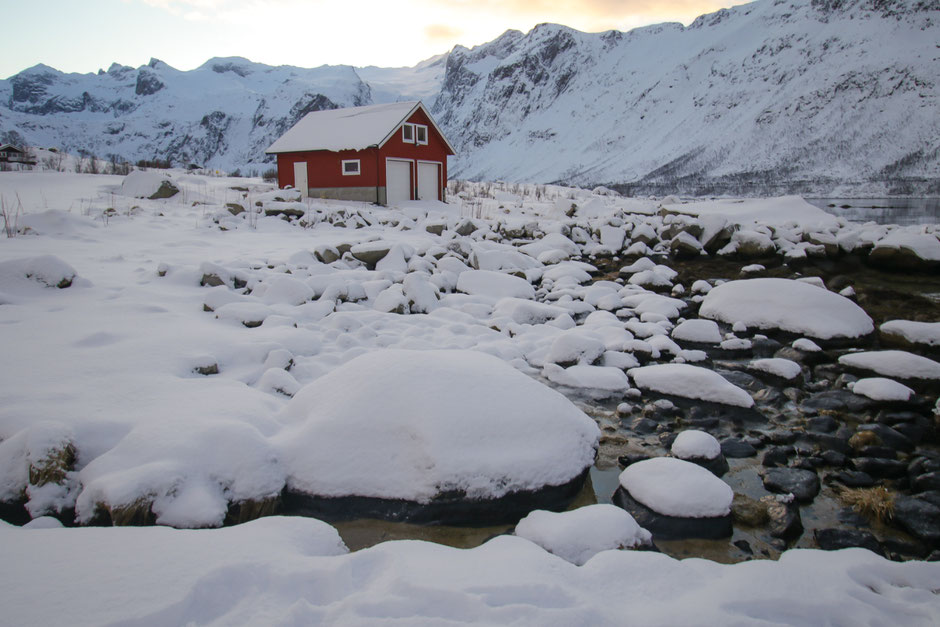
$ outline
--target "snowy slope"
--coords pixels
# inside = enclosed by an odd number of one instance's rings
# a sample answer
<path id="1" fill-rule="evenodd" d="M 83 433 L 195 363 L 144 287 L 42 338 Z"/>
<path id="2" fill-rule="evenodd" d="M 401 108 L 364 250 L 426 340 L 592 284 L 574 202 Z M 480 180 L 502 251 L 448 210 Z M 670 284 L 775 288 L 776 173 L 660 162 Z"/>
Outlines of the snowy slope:
<path id="1" fill-rule="evenodd" d="M 265 149 L 308 111 L 410 99 L 415 92 L 424 95 L 442 71 L 441 65 L 367 72 L 378 86 L 376 95 L 351 66 L 330 66 L 308 69 L 286 66 L 274 67 L 236 58 L 214 58 L 192 71 L 179 71 L 156 59 L 137 69 L 113 64 L 108 71 L 95 74 L 65 74 L 41 64 L 0 82 L 0 128 L 17 132 L 21 138 L 6 138 L 38 146 L 57 146 L 71 152 L 87 151 L 103 159 L 115 154 L 129 160 L 167 158 L 180 165 L 195 163 L 209 167 L 235 168 L 263 162 Z M 424 82 L 412 90 L 410 76 Z"/>
<path id="2" fill-rule="evenodd" d="M 211 59 L 195 70 L 183 73 L 155 60 L 137 69 L 116 65 L 96 75 L 64 74 L 41 64 L 0 82 L 0 140 L 136 159 L 157 157 L 225 169 L 263 165 L 263 150 L 308 110 L 419 99 L 428 104 L 458 152 L 450 171 L 457 178 L 604 185 L 635 193 L 883 195 L 940 193 L 940 90 L 938 84 L 940 9 L 936 0 L 761 0 L 698 18 L 692 25 L 664 24 L 629 31 L 590 34 L 555 25 L 540 25 L 527 34 L 511 30 L 492 42 L 470 49 L 462 47 L 409 68 L 273 67 L 238 58 Z"/>
<path id="3" fill-rule="evenodd" d="M 621 33 L 586 34 L 555 25 L 541 25 L 526 35 L 511 31 L 492 43 L 469 50 L 457 47 L 449 57 L 442 92 L 433 110 L 460 153 L 452 173 L 458 177 L 520 181 L 566 181 L 584 185 L 634 183 L 634 190 L 768 192 L 781 182 L 795 183 L 786 188 L 794 192 L 833 187 L 830 181 L 854 183 L 895 178 L 931 178 L 934 194 L 940 169 L 937 71 L 940 24 L 937 4 L 903 0 L 876 3 L 859 0 L 843 2 L 774 1 L 766 0 L 700 17 L 687 28 L 669 23 Z M 883 191 L 905 192 L 888 182 Z"/>

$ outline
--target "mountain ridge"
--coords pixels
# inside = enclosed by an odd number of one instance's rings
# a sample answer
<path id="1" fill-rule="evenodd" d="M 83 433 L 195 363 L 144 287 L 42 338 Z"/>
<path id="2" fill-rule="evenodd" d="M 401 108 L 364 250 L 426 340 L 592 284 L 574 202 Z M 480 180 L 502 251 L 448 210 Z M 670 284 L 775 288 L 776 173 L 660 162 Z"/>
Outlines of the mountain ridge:
<path id="1" fill-rule="evenodd" d="M 239 57 L 215 57 L 185 73 L 155 59 L 137 69 L 115 63 L 96 74 L 64 74 L 40 63 L 0 83 L 0 141 L 86 150 L 100 157 L 157 158 L 221 168 L 266 167 L 263 150 L 309 110 L 413 99 L 423 99 L 459 152 L 449 168 L 453 177 L 612 187 L 629 194 L 735 194 L 798 193 L 824 195 L 940 195 L 940 92 L 935 68 L 940 66 L 940 0 L 761 0 L 701 16 L 690 24 L 664 23 L 622 32 L 584 33 L 562 25 L 540 24 L 527 33 L 509 29 L 491 42 L 470 48 L 460 46 L 409 68 L 268 66 Z"/>

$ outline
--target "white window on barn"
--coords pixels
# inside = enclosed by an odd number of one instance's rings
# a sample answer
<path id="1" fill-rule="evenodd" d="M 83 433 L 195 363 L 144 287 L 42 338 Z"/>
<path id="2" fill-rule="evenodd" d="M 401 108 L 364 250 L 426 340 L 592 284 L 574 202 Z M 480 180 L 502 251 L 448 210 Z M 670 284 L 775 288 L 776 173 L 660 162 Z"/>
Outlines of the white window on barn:
<path id="1" fill-rule="evenodd" d="M 360 159 L 355 159 L 353 160 L 342 160 L 342 175 L 360 175 Z"/>
<path id="2" fill-rule="evenodd" d="M 427 126 L 423 125 L 415 125 L 415 133 L 416 143 L 420 145 L 428 145 L 428 132 Z"/>
<path id="3" fill-rule="evenodd" d="M 402 141 L 405 143 L 415 143 L 415 125 L 413 124 L 407 123 L 402 125 Z"/>

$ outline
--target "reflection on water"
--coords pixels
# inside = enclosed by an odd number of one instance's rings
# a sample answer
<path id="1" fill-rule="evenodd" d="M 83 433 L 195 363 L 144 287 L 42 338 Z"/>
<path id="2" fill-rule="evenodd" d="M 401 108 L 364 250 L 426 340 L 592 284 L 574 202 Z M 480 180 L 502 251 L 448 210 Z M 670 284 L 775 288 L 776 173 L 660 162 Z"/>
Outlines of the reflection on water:
<path id="1" fill-rule="evenodd" d="M 919 224 L 940 224 L 940 198 L 873 198 L 859 199 L 805 198 L 807 202 L 834 215 L 842 217 L 849 221 L 862 223 L 872 221 L 881 224 L 912 225 Z"/>

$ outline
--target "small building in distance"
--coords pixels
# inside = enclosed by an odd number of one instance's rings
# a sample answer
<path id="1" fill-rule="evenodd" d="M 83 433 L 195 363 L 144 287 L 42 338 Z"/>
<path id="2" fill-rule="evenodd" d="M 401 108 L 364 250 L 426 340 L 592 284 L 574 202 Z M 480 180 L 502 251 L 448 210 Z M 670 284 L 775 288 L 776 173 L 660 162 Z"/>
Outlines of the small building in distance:
<path id="1" fill-rule="evenodd" d="M 362 201 L 386 205 L 408 200 L 444 200 L 447 180 L 447 157 L 456 153 L 421 102 L 413 101 L 310 112 L 267 149 L 265 153 L 277 155 L 278 187 L 293 186 L 309 197 Z"/>
<path id="2" fill-rule="evenodd" d="M 32 158 L 29 152 L 23 149 L 17 147 L 11 144 L 0 145 L 0 163 L 27 165 L 36 165 L 36 160 Z"/>

